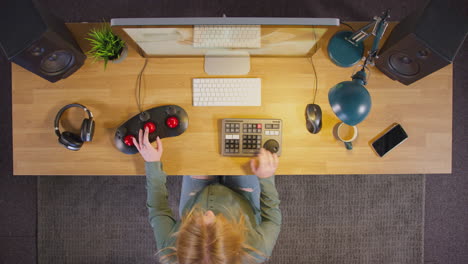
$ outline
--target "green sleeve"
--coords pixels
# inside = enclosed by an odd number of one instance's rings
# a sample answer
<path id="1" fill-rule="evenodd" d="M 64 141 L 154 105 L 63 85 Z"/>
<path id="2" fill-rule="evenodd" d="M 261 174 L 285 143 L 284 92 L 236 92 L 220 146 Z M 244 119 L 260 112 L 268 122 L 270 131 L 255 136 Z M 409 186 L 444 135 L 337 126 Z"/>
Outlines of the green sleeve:
<path id="1" fill-rule="evenodd" d="M 154 233 L 158 249 L 161 250 L 164 246 L 165 242 L 169 237 L 176 222 L 172 214 L 172 211 L 169 206 L 168 201 L 168 196 L 166 186 L 166 174 L 162 169 L 162 162 L 145 162 L 146 176 L 147 204 L 149 215 L 149 221 Z"/>
<path id="2" fill-rule="evenodd" d="M 279 197 L 277 190 L 275 186 L 275 176 L 264 179 L 259 179 L 261 190 L 260 203 L 261 209 L 261 213 L 262 221 L 260 225 L 260 230 L 263 235 L 265 248 L 267 256 L 271 256 L 271 254 L 277 240 L 279 234 L 282 221 L 282 216 L 279 207 L 280 202 Z"/>

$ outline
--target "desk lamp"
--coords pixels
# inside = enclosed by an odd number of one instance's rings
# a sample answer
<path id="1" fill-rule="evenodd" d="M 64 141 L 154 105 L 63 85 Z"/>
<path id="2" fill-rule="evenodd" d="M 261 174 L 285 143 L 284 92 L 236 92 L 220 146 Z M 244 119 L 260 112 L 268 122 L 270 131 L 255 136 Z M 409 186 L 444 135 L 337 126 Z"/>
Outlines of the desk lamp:
<path id="1" fill-rule="evenodd" d="M 370 34 L 364 32 L 370 27 L 375 24 L 372 34 L 375 36 L 372 47 L 364 61 L 361 69 L 352 75 L 352 81 L 345 81 L 338 84 L 331 88 L 328 95 L 330 105 L 333 111 L 338 118 L 347 125 L 354 126 L 363 121 L 367 116 L 371 108 L 371 98 L 369 93 L 364 86 L 367 84 L 367 75 L 366 70 L 368 70 L 367 65 L 374 65 L 374 60 L 377 56 L 378 48 L 379 43 L 388 25 L 387 19 L 389 18 L 389 9 L 380 17 L 374 17 L 374 21 L 360 29 L 355 33 L 349 32 L 349 38 L 345 37 L 343 41 L 339 45 L 336 40 L 346 35 L 339 32 L 334 36 L 329 44 L 328 49 L 330 55 L 330 50 L 343 48 L 345 51 L 334 52 L 330 57 L 335 63 L 342 59 L 336 54 L 342 54 L 347 53 L 357 55 L 356 51 L 361 49 L 362 41 L 366 39 Z M 350 62 L 349 57 L 343 57 L 343 64 Z M 341 45 L 344 43 L 350 43 L 345 45 Z"/>

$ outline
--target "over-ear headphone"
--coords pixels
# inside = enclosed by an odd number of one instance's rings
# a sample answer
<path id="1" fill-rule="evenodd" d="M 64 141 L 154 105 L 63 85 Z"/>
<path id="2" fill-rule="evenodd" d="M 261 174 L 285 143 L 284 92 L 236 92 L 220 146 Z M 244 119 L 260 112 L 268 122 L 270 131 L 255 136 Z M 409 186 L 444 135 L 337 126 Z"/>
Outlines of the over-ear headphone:
<path id="1" fill-rule="evenodd" d="M 75 104 L 70 104 L 63 107 L 57 114 L 54 122 L 55 132 L 58 137 L 58 142 L 65 147 L 70 150 L 77 151 L 81 148 L 84 142 L 92 141 L 94 133 L 95 125 L 91 111 L 86 107 L 80 104 L 74 103 Z M 67 131 L 61 133 L 59 129 L 59 122 L 64 112 L 68 109 L 73 107 L 77 107 L 81 108 L 88 114 L 88 118 L 84 119 L 81 126 L 81 132 L 79 136 L 75 134 Z"/>

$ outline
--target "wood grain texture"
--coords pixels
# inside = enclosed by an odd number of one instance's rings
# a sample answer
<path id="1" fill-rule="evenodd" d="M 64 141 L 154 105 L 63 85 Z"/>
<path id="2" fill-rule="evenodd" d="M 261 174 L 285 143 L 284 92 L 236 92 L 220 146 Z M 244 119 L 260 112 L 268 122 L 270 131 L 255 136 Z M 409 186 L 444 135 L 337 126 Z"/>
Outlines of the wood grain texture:
<path id="1" fill-rule="evenodd" d="M 278 118 L 283 120 L 283 151 L 277 174 L 389 174 L 450 173 L 452 160 L 452 65 L 448 66 L 409 86 L 393 81 L 374 68 L 367 87 L 372 97 L 373 106 L 368 118 L 359 125 L 359 135 L 351 152 L 333 137 L 333 128 L 339 121 L 333 113 L 328 102 L 328 90 L 341 81 L 349 80 L 354 68 L 341 68 L 334 65 L 326 56 L 326 44 L 331 35 L 340 28 L 331 28 L 321 40 L 322 47 L 313 57 L 317 71 L 319 84 L 316 102 L 322 107 L 324 117 L 322 131 L 314 136 L 306 131 L 304 114 L 306 105 L 312 102 L 314 77 L 312 68 L 307 58 L 252 58 L 250 77 L 262 77 L 262 107 L 192 107 L 191 78 L 208 77 L 203 70 L 203 58 L 150 58 L 144 76 L 144 109 L 167 104 L 176 104 L 184 108 L 189 114 L 189 128 L 182 136 L 163 139 L 165 152 L 163 156 L 164 170 L 171 175 L 195 174 L 220 175 L 234 175 L 251 173 L 247 167 L 248 158 L 228 158 L 220 155 L 218 120 L 224 118 Z M 134 50 L 130 50 L 129 58 L 119 64 L 110 64 L 104 72 L 102 64 L 87 60 L 84 66 L 70 77 L 54 84 L 48 82 L 16 65 L 12 65 L 13 93 L 13 153 L 14 175 L 144 175 L 143 161 L 139 155 L 124 155 L 113 146 L 114 131 L 119 125 L 138 113 L 135 97 L 135 81 L 144 61 Z M 53 130 L 53 122 L 56 112 L 64 105 L 73 102 L 80 102 L 92 109 L 96 122 L 96 130 L 93 142 L 85 143 L 80 151 L 72 152 L 59 145 Z M 408 140 L 382 159 L 371 150 L 369 141 L 394 122 L 402 124 L 409 136 Z M 64 120 L 63 127 L 76 132 L 84 115 L 78 110 L 69 112 L 70 120 Z M 67 24 L 77 38 L 83 35 L 92 24 Z"/>

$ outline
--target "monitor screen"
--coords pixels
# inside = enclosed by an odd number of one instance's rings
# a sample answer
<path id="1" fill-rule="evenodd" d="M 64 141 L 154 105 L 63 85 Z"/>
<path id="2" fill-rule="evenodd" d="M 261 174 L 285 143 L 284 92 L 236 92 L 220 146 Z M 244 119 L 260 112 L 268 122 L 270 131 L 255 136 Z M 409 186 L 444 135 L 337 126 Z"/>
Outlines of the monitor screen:
<path id="1" fill-rule="evenodd" d="M 120 18 L 111 20 L 111 26 L 126 35 L 125 39 L 131 44 L 136 45 L 144 57 L 172 57 L 203 56 L 214 49 L 229 51 L 246 51 L 252 56 L 281 56 L 300 57 L 312 55 L 313 47 L 328 28 L 323 25 L 339 25 L 339 20 L 331 18 L 147 18 L 149 19 L 139 18 L 131 19 Z M 259 45 L 255 47 L 244 48 L 234 45 L 228 48 L 197 47 L 194 43 L 194 28 L 199 25 L 234 25 L 238 26 L 249 25 L 258 25 L 260 31 L 259 40 Z"/>

